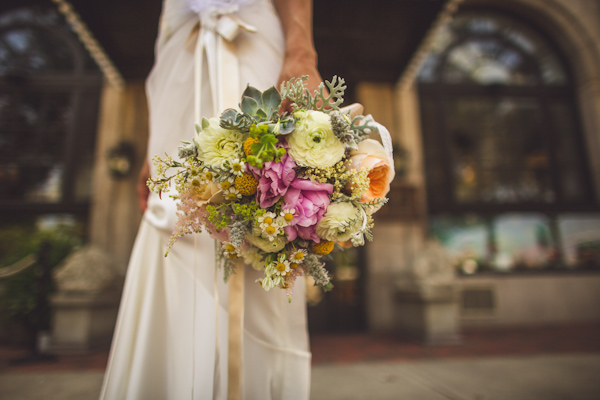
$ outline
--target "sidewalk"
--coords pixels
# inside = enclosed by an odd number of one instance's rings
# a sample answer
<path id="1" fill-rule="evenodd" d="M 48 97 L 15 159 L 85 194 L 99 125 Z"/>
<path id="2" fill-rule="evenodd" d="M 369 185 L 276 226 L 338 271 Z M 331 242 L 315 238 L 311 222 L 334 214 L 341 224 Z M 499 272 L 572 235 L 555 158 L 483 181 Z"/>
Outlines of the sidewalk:
<path id="1" fill-rule="evenodd" d="M 463 345 L 454 346 L 426 347 L 390 336 L 376 336 L 367 334 L 314 336 L 311 343 L 314 356 L 312 376 L 312 400 L 396 399 L 423 400 L 453 399 L 458 400 L 557 400 L 561 399 L 588 400 L 600 400 L 600 325 L 478 332 L 465 333 Z M 0 400 L 94 400 L 98 398 L 107 352 L 99 351 L 87 356 L 61 357 L 55 364 L 39 364 L 17 367 L 6 367 L 6 359 L 20 354 L 18 350 L 0 347 Z"/>

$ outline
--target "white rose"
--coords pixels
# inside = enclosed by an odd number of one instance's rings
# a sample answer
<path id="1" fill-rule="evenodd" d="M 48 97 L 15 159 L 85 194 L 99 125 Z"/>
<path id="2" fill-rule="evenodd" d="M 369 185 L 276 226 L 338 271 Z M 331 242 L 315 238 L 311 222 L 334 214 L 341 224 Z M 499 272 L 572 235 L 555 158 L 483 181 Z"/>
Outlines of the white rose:
<path id="1" fill-rule="evenodd" d="M 312 111 L 298 112 L 293 115 L 298 119 L 295 129 L 288 137 L 289 151 L 294 160 L 299 164 L 319 168 L 331 167 L 341 160 L 345 152 L 345 146 L 335 135 L 332 128 L 329 116 L 324 112 Z"/>
<path id="2" fill-rule="evenodd" d="M 251 233 L 246 235 L 246 240 L 251 244 L 257 247 L 261 250 L 265 252 L 270 253 L 277 252 L 284 248 L 287 242 L 287 240 L 282 236 L 277 237 L 272 241 L 255 236 Z"/>
<path id="3" fill-rule="evenodd" d="M 318 223 L 316 227 L 316 232 L 319 237 L 326 240 L 336 242 L 349 240 L 352 234 L 360 230 L 362 222 L 359 211 L 355 206 L 348 202 L 339 202 L 330 204 L 324 216 Z"/>
<path id="4" fill-rule="evenodd" d="M 195 136 L 194 141 L 198 149 L 198 159 L 213 167 L 222 167 L 225 161 L 231 160 L 241 157 L 243 146 L 243 137 L 242 133 L 238 131 L 225 129 L 219 126 L 219 118 L 212 118 L 208 120 L 210 124 Z"/>

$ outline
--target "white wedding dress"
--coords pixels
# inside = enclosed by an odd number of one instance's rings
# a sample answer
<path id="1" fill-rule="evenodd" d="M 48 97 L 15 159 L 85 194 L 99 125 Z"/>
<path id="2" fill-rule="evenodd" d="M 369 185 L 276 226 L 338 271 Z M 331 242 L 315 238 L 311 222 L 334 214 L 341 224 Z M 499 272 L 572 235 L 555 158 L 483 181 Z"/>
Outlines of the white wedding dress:
<path id="1" fill-rule="evenodd" d="M 175 220 L 175 203 L 164 195 L 162 200 L 152 193 L 132 252 L 108 364 L 100 397 L 101 400 L 170 400 L 227 398 L 227 311 L 228 289 L 219 270 L 215 278 L 214 240 L 205 234 L 181 238 L 165 259 L 164 254 Z M 284 290 L 265 291 L 254 281 L 262 275 L 248 266 L 245 271 L 243 355 L 243 395 L 246 400 L 290 399 L 308 399 L 310 384 L 310 354 L 308 348 L 304 280 L 297 281 L 291 305 Z M 156 50 L 156 62 L 147 83 L 150 118 L 149 156 L 169 154 L 175 155 L 182 140 L 190 140 L 194 132 L 194 45 L 190 43 L 204 5 L 237 3 L 230 0 L 165 0 Z M 275 84 L 281 68 L 284 48 L 284 39 L 279 19 L 270 0 L 238 0 L 239 10 L 234 15 L 257 28 L 257 33 L 242 31 L 235 39 L 240 75 L 239 97 L 247 83 L 263 90 Z M 219 114 L 213 109 L 207 68 L 203 68 L 201 114 L 208 117 Z"/>

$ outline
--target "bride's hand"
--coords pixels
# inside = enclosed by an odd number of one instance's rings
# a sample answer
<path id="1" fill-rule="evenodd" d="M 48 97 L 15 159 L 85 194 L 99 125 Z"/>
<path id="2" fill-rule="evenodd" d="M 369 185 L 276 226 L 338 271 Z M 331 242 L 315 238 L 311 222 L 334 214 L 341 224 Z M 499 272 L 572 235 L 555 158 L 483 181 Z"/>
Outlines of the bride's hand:
<path id="1" fill-rule="evenodd" d="M 274 0 L 275 7 L 280 17 L 285 36 L 285 52 L 282 69 L 277 82 L 279 86 L 282 82 L 286 82 L 293 78 L 299 78 L 305 75 L 309 76 L 307 88 L 312 94 L 315 91 L 322 80 L 317 68 L 317 54 L 314 47 L 312 29 L 312 0 Z M 290 103 L 287 99 L 282 105 L 281 112 L 290 111 Z"/>
<path id="2" fill-rule="evenodd" d="M 283 82 L 287 82 L 293 78 L 299 78 L 307 74 L 309 78 L 306 84 L 306 88 L 312 93 L 318 88 L 319 84 L 323 81 L 320 74 L 317 69 L 316 62 L 298 55 L 293 54 L 285 57 L 281 73 L 278 79 L 279 85 Z M 291 102 L 287 99 L 282 103 L 281 112 L 287 111 L 291 113 Z"/>
<path id="3" fill-rule="evenodd" d="M 143 165 L 139 175 L 138 180 L 136 187 L 138 199 L 139 206 L 142 212 L 146 212 L 145 211 L 147 207 L 148 198 L 150 191 L 146 183 L 150 176 L 150 170 L 148 160 L 146 159 Z"/>

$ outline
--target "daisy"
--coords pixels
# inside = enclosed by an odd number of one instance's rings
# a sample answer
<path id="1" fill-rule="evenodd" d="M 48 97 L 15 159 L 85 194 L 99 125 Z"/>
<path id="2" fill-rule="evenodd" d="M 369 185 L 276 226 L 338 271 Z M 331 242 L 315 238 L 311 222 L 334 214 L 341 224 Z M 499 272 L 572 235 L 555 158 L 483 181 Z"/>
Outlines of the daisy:
<path id="1" fill-rule="evenodd" d="M 261 224 L 262 230 L 262 236 L 270 241 L 274 241 L 274 240 L 279 234 L 281 230 L 280 229 L 277 225 L 271 225 Z"/>
<path id="2" fill-rule="evenodd" d="M 291 262 L 295 263 L 296 264 L 301 264 L 304 260 L 307 255 L 307 250 L 303 249 L 298 249 L 291 254 L 290 257 Z"/>
<path id="3" fill-rule="evenodd" d="M 227 190 L 232 187 L 234 183 L 234 178 L 232 177 L 230 177 L 220 182 L 221 189 L 223 190 Z"/>
<path id="4" fill-rule="evenodd" d="M 274 224 L 276 218 L 276 214 L 272 212 L 266 212 L 265 214 L 259 217 L 258 218 L 258 222 L 261 229 L 263 229 L 268 226 L 270 226 Z"/>
<path id="5" fill-rule="evenodd" d="M 275 269 L 275 275 L 282 276 L 286 276 L 290 271 L 290 263 L 289 261 L 285 259 L 285 255 L 282 254 L 277 261 L 273 262 Z"/>
<path id="6" fill-rule="evenodd" d="M 284 219 L 287 224 L 291 223 L 294 217 L 296 210 L 294 209 L 283 209 L 280 214 L 280 216 Z"/>
<path id="7" fill-rule="evenodd" d="M 223 194 L 226 200 L 231 201 L 238 200 L 236 199 L 241 199 L 242 196 L 240 192 L 233 186 L 230 187 L 230 188 L 223 191 Z"/>
<path id="8" fill-rule="evenodd" d="M 228 242 L 223 242 L 223 252 L 224 256 L 231 258 L 236 258 L 240 255 L 238 250 L 232 243 Z"/>
<path id="9" fill-rule="evenodd" d="M 230 162 L 231 167 L 229 171 L 235 175 L 239 176 L 243 175 L 243 174 L 245 170 L 245 163 L 242 161 L 238 159 L 234 159 L 234 160 Z"/>

